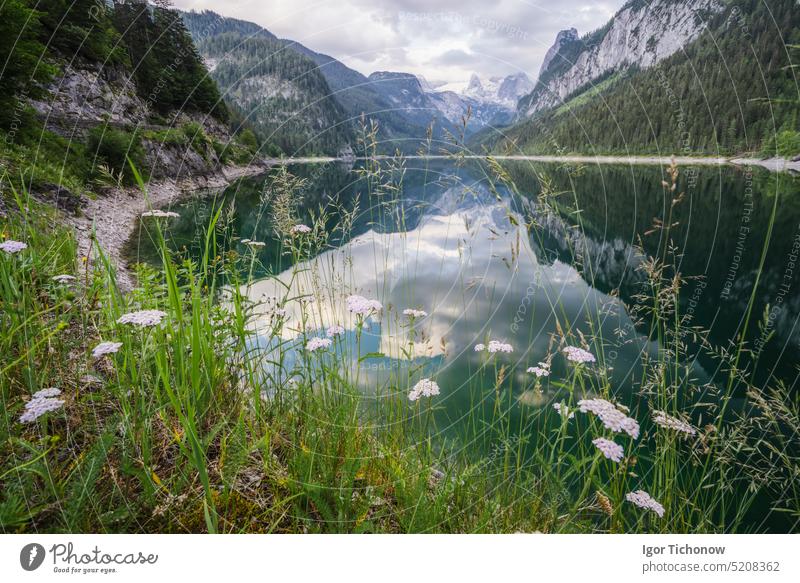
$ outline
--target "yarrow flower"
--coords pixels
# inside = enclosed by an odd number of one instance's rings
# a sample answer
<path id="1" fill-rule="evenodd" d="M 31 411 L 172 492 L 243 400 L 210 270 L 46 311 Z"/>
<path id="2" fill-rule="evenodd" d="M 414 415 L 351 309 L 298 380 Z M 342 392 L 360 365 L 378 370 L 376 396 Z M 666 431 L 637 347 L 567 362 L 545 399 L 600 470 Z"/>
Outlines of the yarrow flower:
<path id="1" fill-rule="evenodd" d="M 325 349 L 331 346 L 332 342 L 331 338 L 325 338 L 315 337 L 308 341 L 306 345 L 306 350 L 313 352 L 321 349 Z"/>
<path id="2" fill-rule="evenodd" d="M 266 243 L 258 241 L 250 240 L 245 240 L 241 242 L 252 248 L 262 248 L 266 246 Z"/>
<path id="3" fill-rule="evenodd" d="M 180 216 L 178 213 L 170 211 L 164 211 L 155 209 L 157 210 L 146 211 L 142 213 L 140 217 L 147 218 L 179 218 Z"/>
<path id="4" fill-rule="evenodd" d="M 160 324 L 163 318 L 167 316 L 165 312 L 157 310 L 142 310 L 123 315 L 116 322 L 120 324 L 130 324 L 142 327 L 151 327 Z"/>
<path id="5" fill-rule="evenodd" d="M 659 517 L 663 517 L 664 513 L 664 507 L 646 492 L 642 490 L 638 490 L 626 494 L 626 500 L 641 508 L 650 510 L 656 513 Z"/>
<path id="6" fill-rule="evenodd" d="M 408 396 L 410 401 L 415 401 L 424 396 L 427 397 L 431 397 L 440 394 L 440 388 L 436 382 L 430 379 L 422 379 L 413 387 Z"/>
<path id="7" fill-rule="evenodd" d="M 634 419 L 627 416 L 612 403 L 604 399 L 586 399 L 578 401 L 578 405 L 582 413 L 590 412 L 596 415 L 602 422 L 606 428 L 618 433 L 623 432 L 627 434 L 634 439 L 638 439 L 640 428 L 638 422 Z"/>
<path id="8" fill-rule="evenodd" d="M 28 247 L 25 243 L 12 240 L 8 240 L 0 244 L 0 249 L 5 252 L 9 254 L 15 254 L 26 249 Z"/>
<path id="9" fill-rule="evenodd" d="M 20 416 L 19 421 L 23 423 L 30 423 L 47 413 L 59 409 L 64 405 L 65 400 L 53 398 L 61 394 L 60 388 L 50 388 L 37 391 L 25 405 L 25 412 Z"/>
<path id="10" fill-rule="evenodd" d="M 66 274 L 57 275 L 52 277 L 53 281 L 60 284 L 63 284 L 75 281 L 76 279 L 74 276 Z"/>
<path id="11" fill-rule="evenodd" d="M 118 352 L 118 351 L 122 346 L 122 342 L 102 342 L 93 349 L 92 354 L 94 358 L 99 358 L 106 355 Z"/>
<path id="12" fill-rule="evenodd" d="M 404 309 L 403 314 L 411 318 L 423 318 L 428 316 L 427 312 L 422 310 L 410 309 Z"/>
<path id="13" fill-rule="evenodd" d="M 567 346 L 563 351 L 567 359 L 572 362 L 579 363 L 592 363 L 596 362 L 595 356 L 589 352 L 581 348 L 572 346 Z"/>
<path id="14" fill-rule="evenodd" d="M 509 353 L 513 352 L 513 348 L 511 344 L 505 343 L 496 340 L 492 340 L 486 345 L 480 343 L 475 346 L 474 349 L 477 352 L 486 350 L 490 353 L 496 353 L 498 352 Z"/>
<path id="15" fill-rule="evenodd" d="M 662 411 L 653 411 L 653 421 L 658 425 L 662 427 L 686 434 L 691 436 L 696 434 L 696 429 L 688 423 L 678 418 L 669 415 Z"/>
<path id="16" fill-rule="evenodd" d="M 303 224 L 299 224 L 292 227 L 289 231 L 291 235 L 306 234 L 311 232 L 311 228 Z"/>
<path id="17" fill-rule="evenodd" d="M 380 311 L 383 307 L 381 303 L 376 300 L 370 300 L 358 295 L 351 295 L 346 299 L 347 309 L 351 312 L 358 315 L 368 315 L 374 312 Z"/>
<path id="18" fill-rule="evenodd" d="M 475 345 L 474 350 L 476 352 L 481 352 L 485 350 L 486 348 L 485 344 L 481 343 L 479 343 Z"/>
<path id="19" fill-rule="evenodd" d="M 345 327 L 338 325 L 333 325 L 328 327 L 326 331 L 326 337 L 331 338 L 341 335 L 345 333 Z"/>
<path id="20" fill-rule="evenodd" d="M 560 415 L 565 416 L 569 419 L 573 419 L 575 416 L 575 412 L 570 410 L 568 406 L 561 403 L 553 403 L 553 407 Z"/>
<path id="21" fill-rule="evenodd" d="M 529 367 L 526 372 L 531 373 L 539 377 L 546 377 L 550 375 L 550 367 L 549 363 L 545 362 L 539 362 L 537 366 L 533 367 Z"/>
<path id="22" fill-rule="evenodd" d="M 592 442 L 603 454 L 606 458 L 618 463 L 622 460 L 624 453 L 623 447 L 615 442 L 604 438 L 595 438 Z"/>

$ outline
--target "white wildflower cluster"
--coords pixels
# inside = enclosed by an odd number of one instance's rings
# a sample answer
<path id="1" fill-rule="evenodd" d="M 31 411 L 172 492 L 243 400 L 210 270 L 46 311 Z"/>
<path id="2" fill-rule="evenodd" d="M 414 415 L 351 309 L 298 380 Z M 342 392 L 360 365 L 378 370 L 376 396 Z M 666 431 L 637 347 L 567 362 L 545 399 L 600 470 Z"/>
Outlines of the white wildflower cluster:
<path id="1" fill-rule="evenodd" d="M 603 454 L 608 459 L 618 463 L 622 460 L 624 453 L 623 447 L 615 442 L 604 438 L 595 438 L 592 442 Z"/>
<path id="2" fill-rule="evenodd" d="M 306 345 L 306 350 L 312 352 L 325 349 L 330 347 L 332 343 L 332 339 L 328 338 L 315 337 L 315 338 L 310 339 Z"/>
<path id="3" fill-rule="evenodd" d="M 696 429 L 688 423 L 678 418 L 669 415 L 662 411 L 653 411 L 653 421 L 659 426 L 692 436 L 696 434 Z"/>
<path id="4" fill-rule="evenodd" d="M 563 349 L 565 356 L 569 361 L 577 363 L 592 363 L 596 362 L 595 356 L 589 352 L 579 347 L 572 346 L 568 346 Z"/>
<path id="5" fill-rule="evenodd" d="M 26 249 L 28 247 L 25 243 L 12 240 L 7 240 L 0 244 L 0 249 L 6 253 L 11 254 L 15 254 Z"/>
<path id="6" fill-rule="evenodd" d="M 289 231 L 291 235 L 307 234 L 311 232 L 312 229 L 306 225 L 302 224 L 299 224 L 292 227 Z"/>
<path id="7" fill-rule="evenodd" d="M 240 242 L 252 248 L 262 248 L 266 246 L 266 243 L 249 239 L 244 239 Z"/>
<path id="8" fill-rule="evenodd" d="M 142 310 L 123 315 L 116 322 L 120 324 L 129 324 L 144 327 L 151 327 L 160 324 L 163 318 L 167 316 L 165 312 L 157 310 Z"/>
<path id="9" fill-rule="evenodd" d="M 54 398 L 61 394 L 60 388 L 48 388 L 36 392 L 25 406 L 25 411 L 18 420 L 23 423 L 30 423 L 47 413 L 61 408 L 65 404 L 65 400 Z"/>
<path id="10" fill-rule="evenodd" d="M 381 311 L 383 307 L 381 303 L 376 300 L 370 300 L 359 295 L 351 295 L 346 299 L 347 309 L 354 314 L 367 316 L 372 313 Z"/>
<path id="11" fill-rule="evenodd" d="M 509 353 L 513 352 L 513 348 L 511 344 L 505 343 L 495 340 L 491 340 L 487 345 L 480 343 L 475 345 L 474 350 L 477 352 L 487 351 L 490 353 L 499 353 L 497 352 Z"/>
<path id="12" fill-rule="evenodd" d="M 423 318 L 428 316 L 428 313 L 423 310 L 409 309 L 411 308 L 403 310 L 403 315 L 412 318 Z"/>
<path id="13" fill-rule="evenodd" d="M 566 417 L 569 419 L 573 419 L 575 416 L 575 412 L 570 410 L 568 406 L 561 403 L 554 403 L 552 408 L 561 415 Z"/>
<path id="14" fill-rule="evenodd" d="M 328 327 L 326 331 L 326 337 L 331 338 L 345 334 L 345 327 L 338 325 L 333 325 Z"/>
<path id="15" fill-rule="evenodd" d="M 578 401 L 578 405 L 582 413 L 590 412 L 596 415 L 602 422 L 606 428 L 618 433 L 624 432 L 634 439 L 638 439 L 640 430 L 638 422 L 621 411 L 612 403 L 604 399 L 595 398 L 597 399 L 586 399 Z"/>
<path id="16" fill-rule="evenodd" d="M 93 349 L 92 354 L 93 358 L 99 358 L 106 355 L 110 354 L 117 353 L 122 346 L 122 342 L 102 342 Z"/>
<path id="17" fill-rule="evenodd" d="M 481 352 L 485 350 L 486 348 L 485 344 L 481 343 L 479 343 L 475 345 L 474 350 L 476 352 Z"/>
<path id="18" fill-rule="evenodd" d="M 437 383 L 430 379 L 422 379 L 413 387 L 408 396 L 409 400 L 415 401 L 424 396 L 429 397 L 435 396 L 440 394 L 440 389 Z"/>
<path id="19" fill-rule="evenodd" d="M 648 509 L 656 513 L 659 517 L 663 517 L 664 513 L 664 507 L 658 502 L 650 496 L 650 494 L 642 490 L 638 490 L 626 494 L 626 500 L 641 508 Z"/>
<path id="20" fill-rule="evenodd" d="M 57 275 L 52 277 L 53 281 L 60 284 L 66 284 L 75 281 L 76 279 L 74 276 L 66 274 Z"/>
<path id="21" fill-rule="evenodd" d="M 141 217 L 146 218 L 178 218 L 181 216 L 176 212 L 157 210 L 158 209 L 144 212 L 141 215 Z"/>
<path id="22" fill-rule="evenodd" d="M 550 364 L 547 362 L 539 362 L 537 366 L 529 367 L 526 372 L 536 375 L 538 377 L 548 377 L 550 374 Z"/>

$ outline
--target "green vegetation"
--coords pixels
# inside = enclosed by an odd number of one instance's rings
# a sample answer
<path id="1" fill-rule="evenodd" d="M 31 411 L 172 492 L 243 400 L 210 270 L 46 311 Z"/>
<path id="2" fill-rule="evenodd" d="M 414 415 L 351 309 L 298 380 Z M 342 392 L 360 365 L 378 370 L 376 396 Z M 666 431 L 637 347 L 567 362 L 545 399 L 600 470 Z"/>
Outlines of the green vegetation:
<path id="1" fill-rule="evenodd" d="M 493 151 L 530 154 L 553 153 L 607 153 L 612 154 L 653 153 L 682 155 L 760 153 L 765 156 L 800 154 L 796 137 L 800 123 L 800 108 L 795 69 L 798 51 L 789 45 L 800 42 L 800 14 L 794 0 L 779 0 L 768 4 L 757 0 L 733 0 L 722 14 L 709 20 L 709 29 L 687 47 L 654 67 L 639 71 L 631 71 L 614 83 L 601 79 L 589 91 L 579 92 L 558 108 L 537 113 L 532 118 L 505 132 L 507 140 L 496 136 L 487 140 Z M 552 74 L 558 74 L 558 65 L 571 62 L 568 54 L 566 59 L 558 60 Z M 586 39 L 566 48 L 576 52 Z"/>

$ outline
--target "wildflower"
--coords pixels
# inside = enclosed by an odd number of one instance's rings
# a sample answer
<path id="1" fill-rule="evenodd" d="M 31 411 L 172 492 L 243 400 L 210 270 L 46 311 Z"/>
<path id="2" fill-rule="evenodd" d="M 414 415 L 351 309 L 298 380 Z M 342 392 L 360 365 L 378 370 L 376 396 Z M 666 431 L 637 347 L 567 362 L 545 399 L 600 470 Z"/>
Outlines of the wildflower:
<path id="1" fill-rule="evenodd" d="M 383 307 L 381 303 L 376 300 L 370 300 L 358 295 L 351 295 L 346 300 L 348 310 L 353 313 L 359 315 L 369 315 L 370 313 L 380 311 Z"/>
<path id="2" fill-rule="evenodd" d="M 578 405 L 582 413 L 590 412 L 596 415 L 602 422 L 606 428 L 616 432 L 624 432 L 634 439 L 638 438 L 640 430 L 639 424 L 636 420 L 629 417 L 622 412 L 612 403 L 603 399 L 586 399 L 578 401 Z"/>
<path id="3" fill-rule="evenodd" d="M 38 391 L 32 395 L 32 399 L 50 398 L 58 396 L 61 394 L 61 390 L 55 387 L 50 388 L 42 389 Z"/>
<path id="4" fill-rule="evenodd" d="M 326 336 L 330 338 L 341 335 L 345 333 L 345 327 L 338 325 L 333 325 L 328 327 L 326 331 Z"/>
<path id="5" fill-rule="evenodd" d="M 266 245 L 266 243 L 258 241 L 251 240 L 247 240 L 242 242 L 252 248 L 264 248 Z"/>
<path id="6" fill-rule="evenodd" d="M 667 415 L 664 411 L 653 411 L 653 421 L 659 426 L 689 435 L 696 435 L 696 429 L 688 423 L 678 418 Z"/>
<path id="7" fill-rule="evenodd" d="M 575 412 L 570 410 L 568 406 L 560 403 L 554 403 L 553 408 L 561 415 L 566 417 L 570 419 L 574 418 Z"/>
<path id="8" fill-rule="evenodd" d="M 325 349 L 331 346 L 332 342 L 331 338 L 323 338 L 315 337 L 308 341 L 306 346 L 306 350 L 313 352 L 321 349 Z"/>
<path id="9" fill-rule="evenodd" d="M 403 314 L 411 318 L 423 318 L 428 316 L 427 312 L 422 310 L 410 309 L 404 309 Z"/>
<path id="10" fill-rule="evenodd" d="M 538 377 L 546 377 L 550 375 L 550 367 L 549 363 L 543 362 L 539 362 L 537 366 L 533 367 L 529 367 L 526 372 L 534 374 Z"/>
<path id="11" fill-rule="evenodd" d="M 589 352 L 581 348 L 572 346 L 567 346 L 563 351 L 567 359 L 572 362 L 579 363 L 592 363 L 596 362 L 595 356 Z"/>
<path id="12" fill-rule="evenodd" d="M 15 254 L 27 248 L 27 244 L 20 242 L 12 240 L 8 240 L 0 244 L 0 249 L 5 252 L 9 254 Z"/>
<path id="13" fill-rule="evenodd" d="M 150 327 L 160 324 L 163 318 L 167 315 L 165 312 L 157 310 L 143 310 L 125 314 L 117 320 L 117 323 L 122 324 L 130 324 L 142 327 Z"/>
<path id="14" fill-rule="evenodd" d="M 106 355 L 118 352 L 118 351 L 122 346 L 122 342 L 102 342 L 95 347 L 92 352 L 92 356 L 95 358 L 99 358 Z"/>
<path id="15" fill-rule="evenodd" d="M 284 308 L 279 307 L 275 307 L 272 311 L 272 314 L 277 318 L 283 318 L 287 317 L 288 313 L 288 311 Z"/>
<path id="16" fill-rule="evenodd" d="M 613 441 L 603 438 L 595 438 L 592 442 L 603 454 L 606 458 L 618 463 L 621 461 L 624 453 L 623 447 Z"/>
<path id="17" fill-rule="evenodd" d="M 303 224 L 299 224 L 292 227 L 289 232 L 292 235 L 306 234 L 311 232 L 311 228 Z"/>
<path id="18" fill-rule="evenodd" d="M 64 400 L 53 398 L 61 394 L 60 388 L 49 388 L 41 390 L 34 394 L 29 402 L 25 406 L 25 411 L 18 420 L 23 423 L 30 423 L 47 413 L 61 408 L 65 402 Z"/>
<path id="19" fill-rule="evenodd" d="M 430 379 L 422 379 L 413 387 L 408 396 L 409 400 L 415 401 L 424 396 L 427 397 L 431 397 L 440 394 L 440 389 L 437 383 Z"/>
<path id="20" fill-rule="evenodd" d="M 646 492 L 642 490 L 638 490 L 627 494 L 626 495 L 626 500 L 641 508 L 650 510 L 656 513 L 659 517 L 663 517 L 664 513 L 664 507 L 654 499 Z"/>
<path id="21" fill-rule="evenodd" d="M 169 211 L 156 210 L 152 210 L 141 213 L 141 218 L 179 218 L 180 216 L 178 213 Z"/>
<path id="22" fill-rule="evenodd" d="M 481 352 L 485 350 L 486 348 L 485 344 L 479 343 L 475 345 L 474 350 L 474 351 L 479 352 Z"/>
<path id="23" fill-rule="evenodd" d="M 489 342 L 487 349 L 488 352 L 493 353 L 500 352 L 509 353 L 513 352 L 513 348 L 511 344 L 499 342 L 494 340 Z"/>
<path id="24" fill-rule="evenodd" d="M 52 277 L 53 281 L 60 284 L 64 284 L 69 283 L 76 280 L 74 276 L 66 274 L 57 275 Z"/>

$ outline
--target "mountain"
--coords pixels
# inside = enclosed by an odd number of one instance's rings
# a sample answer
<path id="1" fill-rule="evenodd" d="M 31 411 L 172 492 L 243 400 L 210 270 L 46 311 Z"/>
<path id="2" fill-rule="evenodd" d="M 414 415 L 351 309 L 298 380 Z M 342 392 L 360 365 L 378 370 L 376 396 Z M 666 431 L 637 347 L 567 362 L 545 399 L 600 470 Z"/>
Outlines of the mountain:
<path id="1" fill-rule="evenodd" d="M 678 51 L 702 33 L 709 18 L 722 11 L 725 5 L 721 0 L 653 0 L 649 2 L 629 0 L 604 27 L 579 40 L 572 30 L 560 32 L 553 47 L 548 52 L 535 89 L 519 103 L 521 116 L 528 117 L 540 110 L 560 104 L 578 90 L 599 79 L 633 67 L 646 68 L 654 65 Z"/>
<path id="2" fill-rule="evenodd" d="M 671 1 L 655 0 L 649 4 L 629 2 L 604 28 L 579 40 L 566 40 L 541 76 L 535 90 L 519 102 L 520 121 L 502 136 L 482 137 L 484 145 L 496 151 L 533 154 L 578 152 L 587 153 L 736 154 L 746 152 L 788 156 L 800 152 L 800 96 L 794 71 L 800 49 L 800 11 L 793 0 L 775 0 L 767 4 L 759 0 L 731 0 L 725 4 L 704 0 Z"/>
<path id="3" fill-rule="evenodd" d="M 227 101 L 233 105 L 247 121 L 262 140 L 276 145 L 288 155 L 335 154 L 349 149 L 354 140 L 354 134 L 346 112 L 332 94 L 331 88 L 315 62 L 269 32 L 254 23 L 223 17 L 210 11 L 196 12 L 182 12 L 183 19 L 194 40 L 198 50 L 211 70 L 211 76 L 221 88 Z"/>

